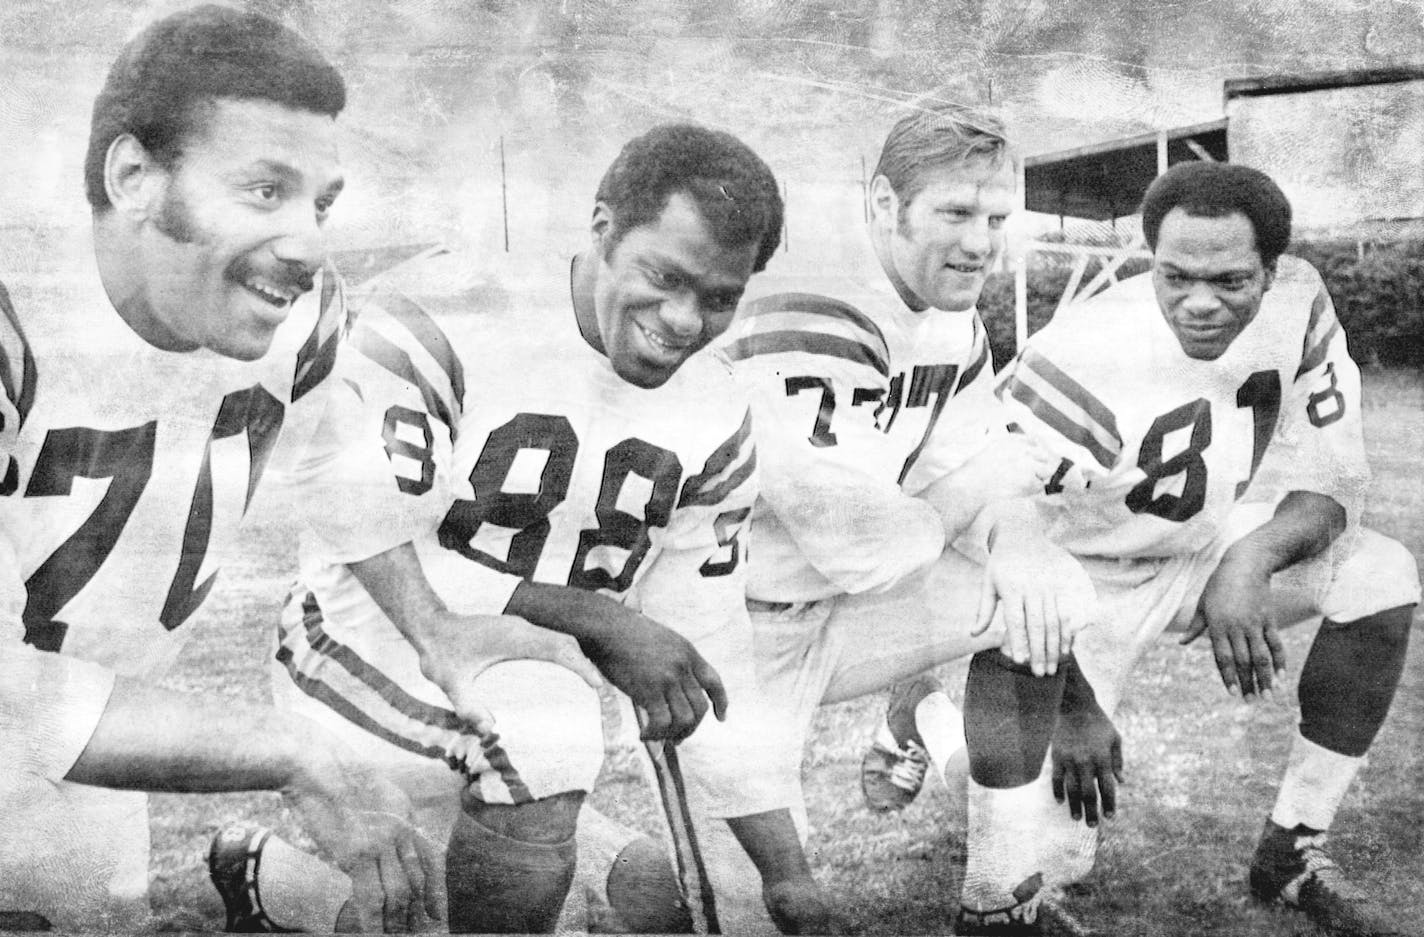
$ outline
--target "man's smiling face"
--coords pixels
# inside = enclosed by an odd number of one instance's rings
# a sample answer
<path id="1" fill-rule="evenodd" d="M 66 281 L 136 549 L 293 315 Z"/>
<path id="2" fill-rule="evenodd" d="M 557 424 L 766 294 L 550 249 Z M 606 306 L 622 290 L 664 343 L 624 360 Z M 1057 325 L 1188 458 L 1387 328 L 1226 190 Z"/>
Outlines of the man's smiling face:
<path id="1" fill-rule="evenodd" d="M 593 256 L 598 265 L 593 307 L 603 351 L 620 377 L 642 388 L 662 386 L 689 357 L 721 335 L 730 326 L 738 302 L 752 273 L 759 244 L 754 242 L 732 246 L 719 244 L 691 197 L 673 192 L 656 221 L 624 231 L 616 243 L 609 243 L 613 220 L 602 205 L 595 212 L 594 231 L 599 242 Z"/>
<path id="2" fill-rule="evenodd" d="M 896 198 L 895 228 L 889 239 L 889 267 L 887 271 L 905 302 L 913 308 L 932 307 L 955 312 L 972 308 L 978 300 L 986 278 L 1005 246 L 1005 221 L 1014 208 L 1015 179 L 1013 165 L 1007 160 L 973 159 L 968 162 L 924 170 L 924 183 L 907 204 Z"/>
<path id="3" fill-rule="evenodd" d="M 142 308 L 132 310 L 157 329 L 165 347 L 181 350 L 203 347 L 245 361 L 265 355 L 277 327 L 286 319 L 296 298 L 308 290 L 327 253 L 322 227 L 341 186 L 334 118 L 265 101 L 218 99 L 199 120 L 173 166 L 163 171 L 162 192 L 139 238 L 142 288 L 134 299 Z"/>

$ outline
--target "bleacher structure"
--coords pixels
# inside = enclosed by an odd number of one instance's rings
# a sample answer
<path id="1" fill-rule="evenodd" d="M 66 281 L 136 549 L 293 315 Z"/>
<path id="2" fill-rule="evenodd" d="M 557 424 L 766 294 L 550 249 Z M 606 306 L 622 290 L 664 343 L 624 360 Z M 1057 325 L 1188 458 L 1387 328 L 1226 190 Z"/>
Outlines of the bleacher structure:
<path id="1" fill-rule="evenodd" d="M 1424 178 L 1419 154 L 1424 152 L 1424 67 L 1402 67 L 1231 79 L 1223 82 L 1223 115 L 1220 119 L 1024 158 L 1019 188 L 1024 211 L 1059 216 L 1062 240 L 1038 237 L 1026 242 L 1015 266 L 1015 333 L 1020 344 L 1027 335 L 1027 272 L 1030 253 L 1051 253 L 1071 263 L 1071 272 L 1057 310 L 1115 283 L 1122 266 L 1132 258 L 1150 258 L 1136 215 L 1143 194 L 1156 177 L 1179 162 L 1198 160 L 1235 161 L 1268 171 L 1293 201 L 1296 231 L 1302 236 L 1347 238 L 1360 244 L 1424 237 Z M 1079 233 L 1087 226 L 1088 236 L 1069 237 L 1068 219 L 1076 220 Z"/>

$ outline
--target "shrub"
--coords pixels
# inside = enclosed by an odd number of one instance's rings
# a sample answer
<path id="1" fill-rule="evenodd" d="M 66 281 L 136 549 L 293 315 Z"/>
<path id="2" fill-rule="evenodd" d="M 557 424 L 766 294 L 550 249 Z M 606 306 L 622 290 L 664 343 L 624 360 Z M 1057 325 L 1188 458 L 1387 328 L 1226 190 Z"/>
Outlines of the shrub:
<path id="1" fill-rule="evenodd" d="M 1355 242 L 1318 241 L 1294 243 L 1290 252 L 1309 261 L 1319 270 L 1333 298 L 1339 318 L 1348 335 L 1351 354 L 1362 365 L 1424 369 L 1424 242 L 1416 241 L 1358 247 Z M 980 304 L 997 367 L 1004 365 L 1015 352 L 1014 317 L 1014 287 L 1012 275 L 996 275 L 986 284 Z M 1028 325 L 1030 335 L 1051 318 L 1069 278 L 1071 270 L 1051 256 L 1033 254 L 1028 271 Z M 1120 272 L 1121 277 L 1146 269 L 1145 261 L 1130 261 Z M 1092 276 L 1097 265 L 1090 265 L 1086 279 Z"/>

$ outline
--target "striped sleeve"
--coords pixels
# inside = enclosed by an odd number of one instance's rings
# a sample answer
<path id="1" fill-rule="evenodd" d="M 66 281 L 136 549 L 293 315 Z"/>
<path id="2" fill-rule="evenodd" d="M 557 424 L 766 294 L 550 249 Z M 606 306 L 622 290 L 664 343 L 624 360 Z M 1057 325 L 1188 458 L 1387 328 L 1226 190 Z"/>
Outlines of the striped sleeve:
<path id="1" fill-rule="evenodd" d="M 19 431 L 27 419 L 34 397 L 36 381 L 36 367 L 32 351 L 21 326 L 12 302 L 4 286 L 0 283 L 0 391 L 4 391 L 0 398 L 0 496 L 13 494 L 18 485 L 18 468 L 15 457 L 15 449 Z"/>
<path id="2" fill-rule="evenodd" d="M 756 467 L 756 451 L 751 438 L 751 413 L 747 410 L 738 430 L 717 447 L 699 473 L 687 479 L 682 488 L 678 503 L 679 508 L 699 506 L 715 506 L 725 501 L 751 477 Z"/>
<path id="3" fill-rule="evenodd" d="M 630 596 L 633 606 L 694 642 L 745 621 L 745 581 L 751 513 L 757 497 L 759 479 L 751 413 L 745 406 L 734 430 L 712 450 L 699 471 L 684 482 L 664 542 L 649 568 L 640 576 Z"/>
<path id="4" fill-rule="evenodd" d="M 1370 474 L 1365 454 L 1361 405 L 1361 382 L 1358 368 L 1349 354 L 1346 339 L 1325 286 L 1312 268 L 1297 274 L 1304 288 L 1294 295 L 1278 283 L 1275 300 L 1310 304 L 1299 364 L 1283 405 L 1283 412 L 1255 483 L 1261 487 L 1284 491 L 1299 490 L 1316 492 L 1332 497 L 1345 508 L 1351 521 L 1359 520 Z"/>
<path id="5" fill-rule="evenodd" d="M 1340 332 L 1340 325 L 1335 313 L 1334 305 L 1322 281 L 1313 299 L 1303 344 L 1300 364 L 1295 376 L 1297 380 L 1307 373 L 1316 369 L 1324 363 L 1330 350 L 1331 343 Z"/>
<path id="6" fill-rule="evenodd" d="M 798 352 L 841 359 L 873 369 L 883 379 L 889 376 L 889 353 L 883 334 L 871 319 L 847 303 L 827 297 L 803 293 L 781 293 L 754 300 L 741 310 L 735 339 L 727 344 L 726 351 L 733 361 L 743 361 L 755 357 Z"/>
<path id="7" fill-rule="evenodd" d="M 291 400 L 293 404 L 321 384 L 333 372 L 346 320 L 346 309 L 344 287 L 334 268 L 328 267 L 322 271 L 317 322 L 297 353 Z"/>
<path id="8" fill-rule="evenodd" d="M 1081 384 L 1054 364 L 1042 352 L 1030 345 L 1021 352 L 1002 377 L 997 389 L 999 396 L 1012 407 L 1016 406 L 1058 436 L 1085 452 L 1104 469 L 1110 469 L 1117 463 L 1123 444 L 1113 412 Z"/>
<path id="9" fill-rule="evenodd" d="M 970 362 L 961 373 L 953 391 L 955 396 L 974 385 L 977 380 L 992 381 L 993 373 L 987 331 L 977 313 L 974 318 L 974 336 L 970 356 Z"/>
<path id="10" fill-rule="evenodd" d="M 418 388 L 427 411 L 447 426 L 453 438 L 460 419 L 465 393 L 465 379 L 462 365 L 447 335 L 427 312 L 409 298 L 395 291 L 383 291 L 362 308 L 351 338 L 353 348 L 398 378 Z"/>

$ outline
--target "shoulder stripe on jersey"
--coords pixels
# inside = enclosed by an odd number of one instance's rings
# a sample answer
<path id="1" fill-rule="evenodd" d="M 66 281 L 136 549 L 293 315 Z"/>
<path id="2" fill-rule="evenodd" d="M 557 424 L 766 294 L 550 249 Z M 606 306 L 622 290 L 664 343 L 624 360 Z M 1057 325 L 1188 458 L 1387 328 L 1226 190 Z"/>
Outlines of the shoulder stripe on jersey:
<path id="1" fill-rule="evenodd" d="M 293 403 L 320 384 L 334 368 L 345 318 L 345 297 L 339 276 L 332 267 L 328 266 L 322 270 L 322 282 L 317 323 L 297 353 L 292 396 Z"/>
<path id="2" fill-rule="evenodd" d="M 700 473 L 688 479 L 683 486 L 678 507 L 714 505 L 722 501 L 748 478 L 756 467 L 756 451 L 751 442 L 751 415 L 748 409 L 738 430 L 713 451 Z"/>
<path id="3" fill-rule="evenodd" d="M 465 396 L 465 383 L 462 364 L 445 333 L 427 312 L 408 298 L 393 291 L 385 291 L 377 300 L 381 308 L 404 327 L 421 345 L 446 374 L 455 398 L 455 406 L 460 406 Z"/>
<path id="4" fill-rule="evenodd" d="M 853 324 L 866 333 L 871 344 L 881 349 L 888 347 L 882 332 L 872 319 L 849 304 L 829 297 L 809 293 L 789 292 L 759 298 L 746 305 L 741 314 L 746 320 L 769 314 L 788 312 L 803 313 L 844 320 Z"/>
<path id="5" fill-rule="evenodd" d="M 1029 409 L 1037 417 L 1065 438 L 1087 450 L 1100 465 L 1111 469 L 1121 452 L 1122 442 L 1113 413 L 1088 391 L 1032 349 L 1026 349 L 997 391 L 1001 395 L 1007 393 Z"/>
<path id="6" fill-rule="evenodd" d="M 0 282 L 0 384 L 6 397 L 17 410 L 19 424 L 23 426 L 33 402 L 37 377 L 36 367 L 32 352 L 5 286 Z M 4 429 L 2 416 L 0 418 L 0 429 Z"/>
<path id="7" fill-rule="evenodd" d="M 840 358 L 870 367 L 887 378 L 889 374 L 888 360 L 869 345 L 826 334 L 801 331 L 784 331 L 750 335 L 735 341 L 726 347 L 727 353 L 735 362 L 760 355 L 798 352 Z"/>
<path id="8" fill-rule="evenodd" d="M 451 405 L 414 364 L 407 353 L 378 331 L 361 321 L 352 332 L 351 343 L 355 349 L 388 371 L 418 388 L 428 412 L 436 417 L 448 427 L 453 437 L 456 430 L 456 415 Z"/>
<path id="9" fill-rule="evenodd" d="M 1305 338 L 1301 362 L 1295 377 L 1297 378 L 1320 365 L 1325 359 L 1331 342 L 1340 328 L 1332 303 L 1326 291 L 1323 287 L 1317 294 L 1313 303 Z"/>
<path id="10" fill-rule="evenodd" d="M 976 320 L 976 336 L 975 343 L 979 349 L 972 363 L 964 370 L 959 379 L 954 391 L 956 395 L 963 389 L 971 384 L 979 375 L 990 359 L 989 346 L 984 334 Z"/>
<path id="11" fill-rule="evenodd" d="M 866 315 L 847 303 L 827 297 L 805 293 L 781 293 L 757 299 L 743 307 L 739 315 L 742 337 L 728 346 L 734 361 L 757 354 L 792 352 L 797 351 L 841 357 L 869 365 L 888 377 L 888 345 L 879 327 Z M 828 333 L 815 326 L 817 318 L 836 322 L 841 334 Z M 774 336 L 775 341 L 757 343 L 756 338 Z M 794 336 L 800 336 L 803 343 L 799 344 Z M 741 346 L 741 353 L 730 350 Z"/>
<path id="12" fill-rule="evenodd" d="M 322 628 L 323 614 L 313 594 L 307 593 L 302 604 L 303 620 L 300 628 L 280 627 L 278 656 L 299 688 L 355 724 L 399 748 L 451 764 L 448 751 L 467 725 L 451 710 L 429 705 L 415 698 L 345 645 L 333 640 Z M 486 761 L 496 772 L 514 804 L 534 800 L 499 741 L 496 733 L 481 738 L 481 748 Z"/>

